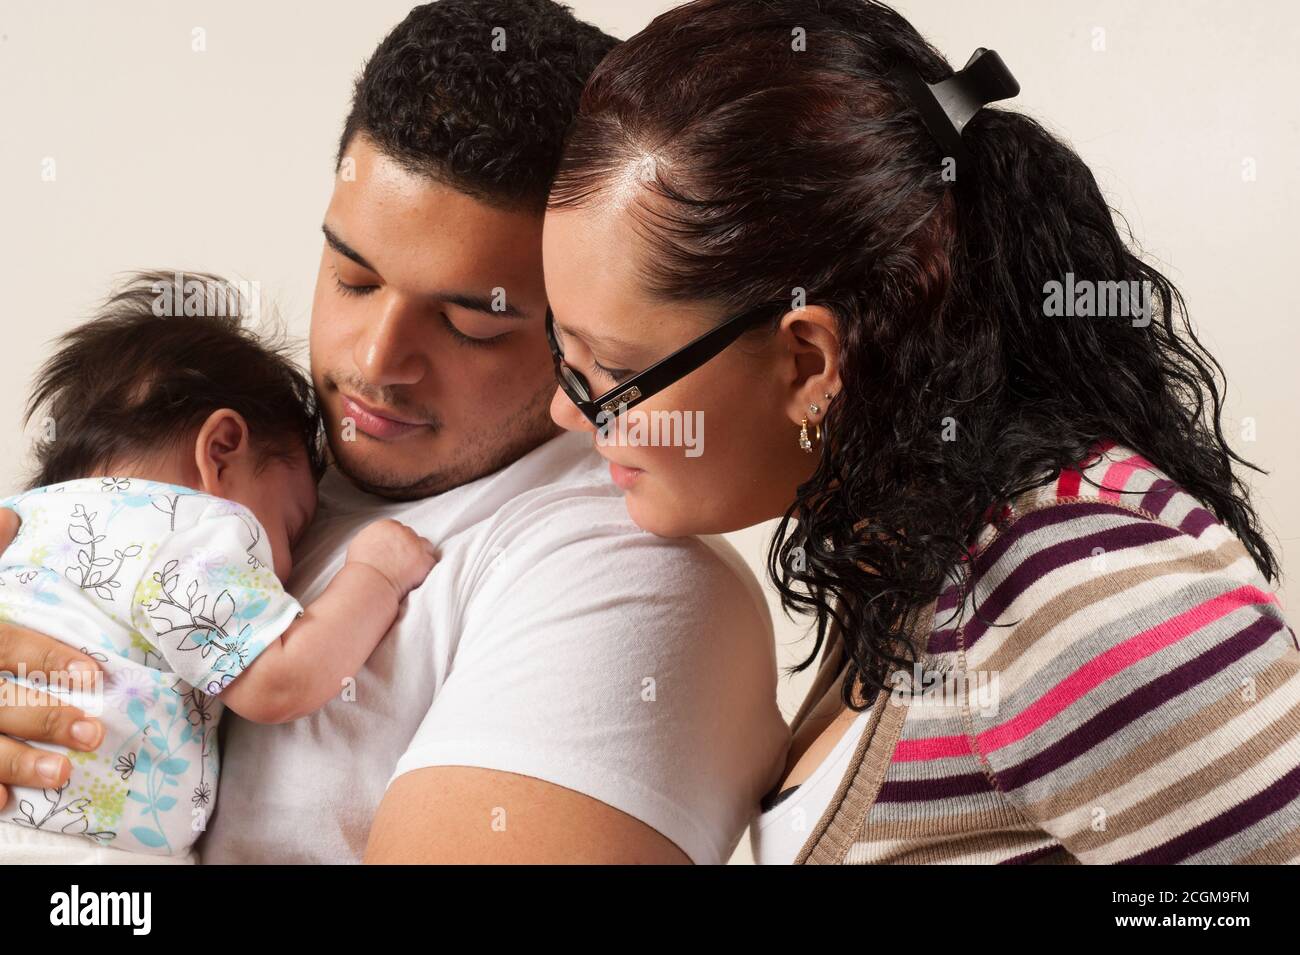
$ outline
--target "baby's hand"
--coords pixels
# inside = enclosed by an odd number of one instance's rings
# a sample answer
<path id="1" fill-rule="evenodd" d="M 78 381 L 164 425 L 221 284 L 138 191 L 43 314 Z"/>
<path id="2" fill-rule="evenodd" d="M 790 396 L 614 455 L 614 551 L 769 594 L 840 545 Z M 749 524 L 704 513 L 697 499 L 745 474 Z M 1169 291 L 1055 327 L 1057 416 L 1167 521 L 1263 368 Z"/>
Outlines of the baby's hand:
<path id="1" fill-rule="evenodd" d="M 383 574 L 393 585 L 401 599 L 421 584 L 437 561 L 434 545 L 405 525 L 389 518 L 370 523 L 358 533 L 348 546 L 347 562 L 368 565 Z"/>

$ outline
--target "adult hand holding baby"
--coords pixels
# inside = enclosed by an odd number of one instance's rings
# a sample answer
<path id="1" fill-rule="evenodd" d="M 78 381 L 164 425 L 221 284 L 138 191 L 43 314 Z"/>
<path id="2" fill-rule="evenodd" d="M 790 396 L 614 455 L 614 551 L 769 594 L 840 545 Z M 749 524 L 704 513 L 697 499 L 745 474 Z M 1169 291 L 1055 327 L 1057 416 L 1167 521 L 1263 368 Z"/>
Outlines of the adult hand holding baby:
<path id="1" fill-rule="evenodd" d="M 10 795 L 5 784 L 41 788 L 57 788 L 68 781 L 72 765 L 66 757 L 27 745 L 19 740 L 50 742 L 80 751 L 94 750 L 104 738 L 104 728 L 99 721 L 87 716 L 78 708 L 61 703 L 41 692 L 23 690 L 20 697 L 17 684 L 5 680 L 4 674 L 41 674 L 46 680 L 82 669 L 96 671 L 101 668 L 94 659 L 47 635 L 16 625 L 0 622 L 0 809 L 7 804 Z M 15 512 L 0 508 L 0 552 L 7 548 L 16 535 L 19 523 Z"/>

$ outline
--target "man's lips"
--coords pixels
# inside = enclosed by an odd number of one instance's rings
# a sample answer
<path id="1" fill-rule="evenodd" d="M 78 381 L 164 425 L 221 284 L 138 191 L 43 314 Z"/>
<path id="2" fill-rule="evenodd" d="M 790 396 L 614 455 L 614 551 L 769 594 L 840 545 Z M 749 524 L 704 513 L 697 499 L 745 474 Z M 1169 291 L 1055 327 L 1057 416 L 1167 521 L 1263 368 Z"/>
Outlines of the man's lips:
<path id="1" fill-rule="evenodd" d="M 358 430 L 372 437 L 382 440 L 392 440 L 428 426 L 427 423 L 404 418 L 386 410 L 371 407 L 354 398 L 340 392 L 344 415 L 353 419 Z"/>

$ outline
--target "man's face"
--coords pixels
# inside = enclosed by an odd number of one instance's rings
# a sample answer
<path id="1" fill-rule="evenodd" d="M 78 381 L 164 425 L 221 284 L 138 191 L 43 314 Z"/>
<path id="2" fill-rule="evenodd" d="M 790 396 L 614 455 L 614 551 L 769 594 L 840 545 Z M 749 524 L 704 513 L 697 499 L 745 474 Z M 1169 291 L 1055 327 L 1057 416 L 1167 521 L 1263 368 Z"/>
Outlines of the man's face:
<path id="1" fill-rule="evenodd" d="M 503 467 L 558 432 L 547 412 L 555 382 L 543 324 L 546 302 L 541 255 L 542 215 L 498 209 L 405 168 L 358 135 L 344 154 L 354 164 L 355 180 L 338 175 L 324 223 L 326 237 L 313 304 L 311 327 L 311 367 L 336 465 L 361 488 L 390 498 L 413 499 L 441 492 Z"/>

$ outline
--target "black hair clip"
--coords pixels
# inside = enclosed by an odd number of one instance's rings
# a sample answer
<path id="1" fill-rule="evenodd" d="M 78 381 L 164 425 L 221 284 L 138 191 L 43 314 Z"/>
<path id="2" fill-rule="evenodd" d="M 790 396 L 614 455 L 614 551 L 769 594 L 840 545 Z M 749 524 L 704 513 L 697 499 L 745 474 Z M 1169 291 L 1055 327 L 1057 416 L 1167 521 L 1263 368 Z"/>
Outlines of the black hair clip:
<path id="1" fill-rule="evenodd" d="M 927 129 L 943 148 L 946 155 L 956 158 L 959 167 L 965 167 L 967 155 L 962 143 L 961 134 L 970 119 L 986 104 L 1014 97 L 1020 92 L 1019 84 L 997 52 L 980 47 L 973 54 L 963 69 L 939 83 L 927 84 L 911 64 L 899 64 L 892 72 L 917 108 Z"/>

